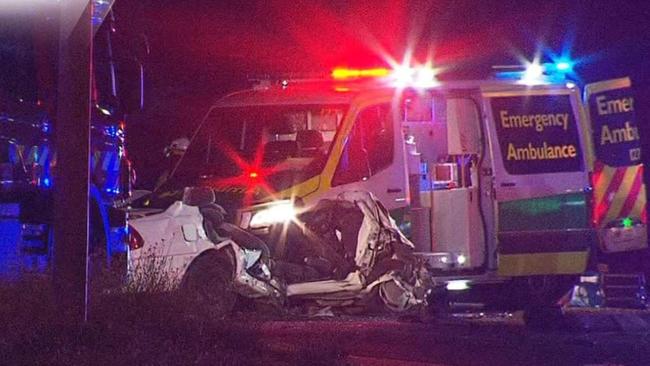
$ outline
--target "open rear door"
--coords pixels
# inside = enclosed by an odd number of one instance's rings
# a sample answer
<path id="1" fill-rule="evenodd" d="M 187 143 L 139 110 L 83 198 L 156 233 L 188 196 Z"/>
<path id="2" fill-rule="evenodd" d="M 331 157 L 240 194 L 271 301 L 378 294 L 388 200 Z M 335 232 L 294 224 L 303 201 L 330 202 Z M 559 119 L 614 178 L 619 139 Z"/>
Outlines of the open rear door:
<path id="1" fill-rule="evenodd" d="M 646 191 L 643 179 L 643 165 L 641 161 L 641 151 L 640 138 L 634 111 L 634 101 L 629 77 L 590 84 L 586 86 L 584 100 L 591 125 L 594 155 L 592 182 L 594 188 L 593 207 L 593 222 L 599 233 L 601 250 L 607 253 L 642 249 L 647 247 L 647 226 Z"/>
<path id="2" fill-rule="evenodd" d="M 588 141 L 587 125 L 582 123 L 580 97 L 575 89 L 539 87 L 503 92 L 484 92 L 488 105 L 485 109 L 491 118 L 487 128 L 492 146 L 494 174 L 494 195 L 497 219 L 497 240 L 498 274 L 507 276 L 547 275 L 581 273 L 586 267 L 589 249 L 595 240 L 595 234 L 590 223 L 588 166 L 584 147 Z"/>

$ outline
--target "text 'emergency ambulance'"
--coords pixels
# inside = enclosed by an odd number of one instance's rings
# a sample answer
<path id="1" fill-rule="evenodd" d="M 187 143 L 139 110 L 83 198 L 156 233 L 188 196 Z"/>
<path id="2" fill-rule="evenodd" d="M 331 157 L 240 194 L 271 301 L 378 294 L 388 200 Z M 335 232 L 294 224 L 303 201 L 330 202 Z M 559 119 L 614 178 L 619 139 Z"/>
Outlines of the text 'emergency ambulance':
<path id="1" fill-rule="evenodd" d="M 515 115 L 509 115 L 507 110 L 500 110 L 500 117 L 502 128 L 533 128 L 538 132 L 543 132 L 546 127 L 561 127 L 566 131 L 569 125 L 569 113 L 545 114 Z"/>

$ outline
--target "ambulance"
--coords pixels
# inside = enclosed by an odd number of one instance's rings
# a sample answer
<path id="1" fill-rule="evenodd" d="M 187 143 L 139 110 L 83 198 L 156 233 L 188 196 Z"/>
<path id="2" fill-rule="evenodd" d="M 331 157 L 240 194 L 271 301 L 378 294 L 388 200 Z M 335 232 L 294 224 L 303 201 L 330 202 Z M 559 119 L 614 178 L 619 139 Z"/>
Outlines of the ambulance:
<path id="1" fill-rule="evenodd" d="M 570 66 L 563 64 L 532 64 L 512 78 L 475 81 L 438 81 L 436 70 L 428 67 L 357 69 L 336 68 L 328 77 L 261 82 L 253 88 L 228 95 L 213 104 L 190 139 L 189 148 L 170 173 L 179 187 L 193 185 L 212 187 L 234 223 L 263 237 L 278 256 L 290 249 L 291 229 L 286 227 L 302 209 L 349 191 L 370 191 L 376 196 L 415 245 L 417 254 L 429 263 L 435 275 L 450 280 L 477 282 L 536 276 L 578 275 L 611 253 L 630 252 L 647 248 L 646 190 L 630 79 L 624 78 L 587 85 L 583 90 L 561 76 Z"/>

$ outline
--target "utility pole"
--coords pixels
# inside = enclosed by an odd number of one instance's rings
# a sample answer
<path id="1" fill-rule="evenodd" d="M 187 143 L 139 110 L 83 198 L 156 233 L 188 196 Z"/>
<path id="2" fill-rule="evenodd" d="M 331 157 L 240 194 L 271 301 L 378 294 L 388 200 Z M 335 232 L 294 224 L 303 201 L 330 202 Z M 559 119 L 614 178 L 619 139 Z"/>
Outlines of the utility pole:
<path id="1" fill-rule="evenodd" d="M 92 54 L 92 2 L 88 0 L 67 0 L 59 2 L 60 20 L 58 96 L 56 128 L 55 132 L 57 156 L 54 185 L 54 279 L 56 294 L 64 320 L 80 324 L 87 320 L 88 312 L 88 276 L 87 267 L 89 226 L 88 221 L 89 167 L 90 113 Z"/>

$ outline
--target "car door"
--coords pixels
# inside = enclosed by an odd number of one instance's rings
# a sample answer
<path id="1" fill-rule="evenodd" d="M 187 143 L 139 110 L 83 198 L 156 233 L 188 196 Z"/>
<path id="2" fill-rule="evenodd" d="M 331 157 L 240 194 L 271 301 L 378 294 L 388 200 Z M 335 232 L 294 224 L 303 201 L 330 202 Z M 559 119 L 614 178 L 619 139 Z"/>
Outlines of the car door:
<path id="1" fill-rule="evenodd" d="M 328 165 L 334 166 L 333 174 L 329 175 L 327 167 L 321 179 L 321 186 L 325 189 L 319 198 L 329 197 L 334 198 L 341 192 L 357 190 L 370 191 L 390 210 L 407 206 L 409 194 L 406 173 L 404 144 L 397 113 L 394 109 L 390 100 L 381 99 L 366 103 L 359 103 L 356 108 L 352 110 L 353 121 L 349 129 L 342 129 L 342 133 L 332 151 Z"/>
<path id="2" fill-rule="evenodd" d="M 595 241 L 594 233 L 591 228 L 589 207 L 590 191 L 586 146 L 588 129 L 583 118 L 578 91 L 574 89 L 544 86 L 483 93 L 488 124 L 487 128 L 493 158 L 494 192 L 493 198 L 496 210 L 498 274 L 515 276 L 581 273 L 586 267 L 588 251 Z"/>

